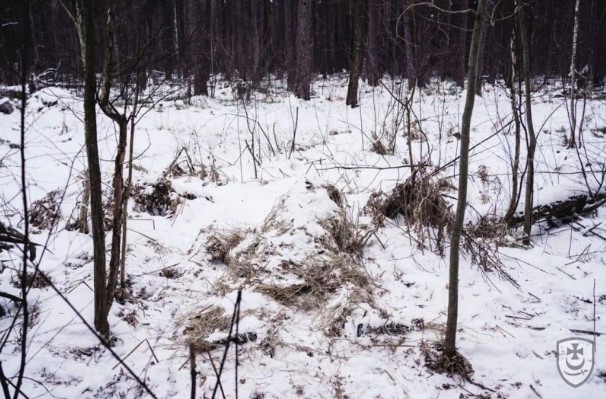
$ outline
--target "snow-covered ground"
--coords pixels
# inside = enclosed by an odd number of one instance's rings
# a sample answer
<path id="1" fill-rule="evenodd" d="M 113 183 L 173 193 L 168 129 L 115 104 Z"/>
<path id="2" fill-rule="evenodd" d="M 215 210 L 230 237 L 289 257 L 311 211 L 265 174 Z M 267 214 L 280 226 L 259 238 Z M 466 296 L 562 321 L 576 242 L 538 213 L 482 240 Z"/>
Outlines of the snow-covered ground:
<path id="1" fill-rule="evenodd" d="M 471 397 L 510 398 L 597 398 L 606 394 L 606 240 L 567 225 L 550 230 L 535 225 L 532 248 L 504 246 L 497 248 L 506 271 L 520 286 L 516 287 L 493 272 L 484 273 L 462 253 L 458 347 L 476 371 L 472 378 L 478 385 L 432 372 L 425 367 L 425 350 L 444 336 L 448 287 L 448 261 L 433 251 L 404 220 L 385 220 L 375 233 L 366 204 L 374 191 L 388 193 L 411 174 L 402 109 L 385 88 L 362 87 L 360 108 L 345 107 L 346 78 L 316 81 L 314 98 L 306 103 L 277 90 L 255 95 L 247 104 L 233 100 L 229 86 L 219 86 L 216 99 L 166 100 L 147 110 L 136 125 L 134 182 L 148 191 L 175 162 L 186 172 L 180 176 L 170 175 L 175 206 L 173 215 L 150 215 L 130 201 L 127 270 L 133 299 L 123 304 L 114 303 L 109 317 L 116 350 L 159 398 L 190 397 L 189 342 L 197 349 L 198 397 L 210 397 L 216 381 L 210 357 L 218 368 L 224 349 L 211 343 L 226 338 L 238 290 L 242 290 L 239 331 L 251 339 L 239 346 L 238 389 L 240 398 L 448 398 Z M 28 192 L 33 203 L 54 190 L 64 193 L 57 231 L 36 228 L 31 240 L 48 244 L 39 267 L 90 322 L 93 318 L 92 239 L 64 227 L 77 216 L 85 164 L 82 99 L 64 90 L 47 87 L 28 100 L 26 145 Z M 23 392 L 31 398 L 138 398 L 147 396 L 53 290 L 47 287 L 29 292 L 35 315 L 28 338 L 27 366 Z M 535 93 L 533 115 L 537 137 L 535 205 L 587 192 L 580 165 L 595 172 L 587 180 L 593 191 L 600 187 L 606 156 L 606 101 L 587 101 L 584 146 L 578 153 L 563 142 L 569 125 L 566 104 L 553 87 Z M 502 215 L 510 199 L 513 144 L 510 104 L 503 88 L 487 87 L 483 97 L 477 99 L 472 125 L 471 152 L 468 222 L 475 223 L 481 216 Z M 412 152 L 415 164 L 426 164 L 429 172 L 455 158 L 459 148 L 458 132 L 465 93 L 437 83 L 429 90 L 418 91 L 413 101 L 414 135 Z M 19 114 L 0 115 L 0 174 L 3 220 L 20 230 Z M 556 341 L 576 335 L 572 330 L 594 330 L 594 308 L 597 332 L 594 374 L 585 385 L 573 389 L 561 379 L 556 366 Z M 104 185 L 108 198 L 116 146 L 116 127 L 100 113 L 98 119 Z M 354 225 L 357 235 L 369 234 L 361 252 L 347 251 L 333 231 L 343 219 Z M 0 290 L 19 295 L 14 283 L 20 263 L 18 252 L 4 252 Z M 8 341 L 0 356 L 5 375 L 14 376 L 19 366 L 18 330 Z M 226 397 L 235 398 L 235 354 L 231 345 L 221 382 Z M 395 155 L 380 155 L 372 150 L 376 138 L 397 129 Z M 455 163 L 438 174 L 454 186 L 443 192 L 450 206 L 456 202 L 457 167 Z M 0 319 L 0 332 L 7 329 L 16 306 L 2 298 L 8 316 Z M 581 220 L 586 229 L 606 221 L 603 207 L 594 217 Z M 233 244 L 223 254 L 212 251 L 226 242 Z M 389 92 L 402 91 L 398 82 L 388 82 Z M 606 237 L 606 230 L 599 226 L 592 231 Z M 515 242 L 517 232 L 501 240 Z M 186 169 L 191 159 L 195 174 Z"/>

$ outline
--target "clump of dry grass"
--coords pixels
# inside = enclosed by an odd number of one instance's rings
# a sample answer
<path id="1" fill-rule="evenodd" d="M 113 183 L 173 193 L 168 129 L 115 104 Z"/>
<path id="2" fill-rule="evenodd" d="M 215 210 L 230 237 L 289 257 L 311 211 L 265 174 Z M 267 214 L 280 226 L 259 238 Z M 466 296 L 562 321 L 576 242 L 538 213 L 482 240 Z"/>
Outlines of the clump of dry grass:
<path id="1" fill-rule="evenodd" d="M 32 288 L 45 288 L 49 286 L 49 281 L 53 281 L 48 276 L 41 271 L 35 271 L 37 272 L 29 273 L 31 272 L 26 273 L 25 280 L 23 280 L 23 277 L 20 272 L 17 277 L 12 277 L 12 282 L 13 286 L 20 289 L 24 286 Z"/>
<path id="2" fill-rule="evenodd" d="M 282 262 L 281 269 L 297 277 L 296 283 L 287 284 L 275 283 L 264 283 L 257 286 L 256 291 L 268 296 L 284 306 L 297 308 L 308 311 L 324 306 L 331 296 L 335 294 L 341 287 L 350 286 L 358 299 L 370 298 L 372 290 L 372 284 L 364 268 L 352 258 L 342 254 L 330 254 L 326 256 L 311 257 L 300 264 L 294 264 L 287 262 Z"/>
<path id="3" fill-rule="evenodd" d="M 180 198 L 175 194 L 171 181 L 165 178 L 162 178 L 151 186 L 151 193 L 149 193 L 145 186 L 135 186 L 133 192 L 133 196 L 135 203 L 135 210 L 139 212 L 146 212 L 154 216 L 171 216 L 175 214 L 177 208 L 180 203 Z"/>
<path id="4" fill-rule="evenodd" d="M 219 233 L 212 234 L 206 241 L 205 248 L 210 257 L 211 262 L 216 263 L 230 264 L 230 252 L 242 241 L 244 237 L 241 231 L 235 230 L 223 234 Z"/>
<path id="5" fill-rule="evenodd" d="M 217 345 L 207 340 L 212 332 L 228 330 L 231 322 L 231 317 L 224 312 L 224 310 L 217 306 L 213 306 L 206 309 L 201 313 L 189 319 L 185 328 L 183 334 L 187 336 L 187 340 L 197 352 L 206 352 L 214 348 Z"/>
<path id="6" fill-rule="evenodd" d="M 32 226 L 42 229 L 47 229 L 52 227 L 53 223 L 61 216 L 60 205 L 63 193 L 58 190 L 50 192 L 42 198 L 33 203 L 29 212 L 30 222 Z"/>
<path id="7" fill-rule="evenodd" d="M 359 259 L 368 240 L 377 231 L 375 226 L 361 226 L 347 210 L 344 196 L 334 185 L 323 186 L 332 201 L 339 206 L 339 210 L 326 218 L 316 222 L 327 232 L 322 236 L 314 236 L 313 240 L 317 250 L 301 261 L 283 260 L 278 267 L 278 275 L 284 276 L 283 280 L 292 282 L 287 284 L 273 279 L 269 282 L 263 282 L 255 289 L 259 292 L 265 294 L 284 306 L 293 307 L 308 311 L 325 305 L 329 298 L 343 287 L 350 286 L 360 299 L 371 297 L 372 285 L 364 267 L 359 263 Z M 273 252 L 274 248 L 260 245 L 260 241 L 256 241 L 239 254 L 238 259 L 245 262 L 236 262 L 240 268 L 254 259 L 257 271 L 261 271 L 266 259 Z M 279 234 L 289 235 L 293 233 L 275 215 L 268 217 L 267 225 L 272 227 L 264 227 L 263 232 L 272 229 Z"/>
<path id="8" fill-rule="evenodd" d="M 454 356 L 446 356 L 443 351 L 443 347 L 441 343 L 429 344 L 426 342 L 421 343 L 421 352 L 425 359 L 425 366 L 430 370 L 442 374 L 446 374 L 450 377 L 454 375 L 458 375 L 466 381 L 470 380 L 474 372 L 472 365 L 464 356 L 457 352 Z"/>
<path id="9" fill-rule="evenodd" d="M 408 178 L 401 184 L 397 185 L 389 195 L 381 192 L 373 193 L 365 207 L 365 212 L 372 215 L 375 225 L 382 225 L 386 217 L 392 219 L 402 217 L 412 226 L 421 246 L 427 240 L 434 251 L 439 255 L 444 256 L 445 241 L 454 221 L 454 215 L 444 197 L 443 192 L 453 189 L 451 185 L 443 179 L 434 179 L 422 168 L 416 168 Z M 461 247 L 464 252 L 470 255 L 472 263 L 479 266 L 486 277 L 486 272 L 494 271 L 503 279 L 518 287 L 517 283 L 507 272 L 496 251 L 489 244 L 502 238 L 506 232 L 506 226 L 492 218 L 481 218 L 478 224 L 465 226 L 461 238 Z M 433 228 L 436 234 L 431 234 L 428 228 Z"/>
<path id="10" fill-rule="evenodd" d="M 433 180 L 424 168 L 416 168 L 408 178 L 401 184 L 397 185 L 390 195 L 387 198 L 383 205 L 383 213 L 390 218 L 395 218 L 400 215 L 413 224 L 418 224 L 442 229 L 452 223 L 453 216 L 447 203 L 443 197 L 442 190 L 442 185 L 439 181 Z"/>
<path id="11" fill-rule="evenodd" d="M 374 138 L 372 142 L 371 149 L 371 151 L 377 154 L 382 155 L 393 155 L 393 150 L 389 148 L 384 144 L 380 138 Z"/>
<path id="12" fill-rule="evenodd" d="M 326 185 L 325 187 L 327 191 L 329 197 L 335 204 L 341 208 L 345 205 L 345 201 L 343 196 L 339 189 L 336 186 L 332 185 Z"/>
<path id="13" fill-rule="evenodd" d="M 360 261 L 363 249 L 375 229 L 360 224 L 347 209 L 345 197 L 336 187 L 329 185 L 315 187 L 309 182 L 306 190 L 325 190 L 327 196 L 337 205 L 338 209 L 332 208 L 329 214 L 319 213 L 306 226 L 294 221 L 286 209 L 293 204 L 286 197 L 276 205 L 261 227 L 254 231 L 229 236 L 225 234 L 219 236 L 215 235 L 208 239 L 206 251 L 213 254 L 213 258 L 225 264 L 228 272 L 213 289 L 219 295 L 243 284 L 281 305 L 287 308 L 313 313 L 322 330 L 328 334 L 339 335 L 351 309 L 361 302 L 372 302 L 373 282 Z M 320 196 L 314 194 L 310 199 L 312 205 Z"/>
<path id="14" fill-rule="evenodd" d="M 467 233 L 472 237 L 492 242 L 497 241 L 495 242 L 501 243 L 502 239 L 507 235 L 508 230 L 508 226 L 502 218 L 487 216 L 480 216 L 479 221 L 466 227 Z"/>
<path id="15" fill-rule="evenodd" d="M 182 276 L 183 272 L 179 269 L 175 267 L 169 267 L 161 270 L 159 273 L 160 276 L 169 279 L 176 279 Z"/>
<path id="16" fill-rule="evenodd" d="M 435 250 L 439 255 L 443 255 L 445 244 L 446 232 L 452 224 L 454 217 L 447 202 L 442 194 L 446 187 L 442 179 L 434 179 L 426 172 L 425 168 L 419 167 L 414 169 L 410 176 L 402 183 L 397 185 L 389 194 L 378 192 L 372 194 L 364 209 L 365 213 L 370 214 L 373 219 L 373 223 L 379 226 L 384 225 L 384 218 L 395 219 L 402 216 L 409 226 L 413 227 L 420 240 L 418 244 L 422 245 L 426 238 L 432 236 L 428 228 L 435 228 Z"/>
<path id="17" fill-rule="evenodd" d="M 325 220 L 321 223 L 329 233 L 339 251 L 345 252 L 355 256 L 360 256 L 365 246 L 370 238 L 376 231 L 376 227 L 373 227 L 365 229 L 348 214 L 346 210 L 341 210 L 338 215 L 330 217 Z"/>

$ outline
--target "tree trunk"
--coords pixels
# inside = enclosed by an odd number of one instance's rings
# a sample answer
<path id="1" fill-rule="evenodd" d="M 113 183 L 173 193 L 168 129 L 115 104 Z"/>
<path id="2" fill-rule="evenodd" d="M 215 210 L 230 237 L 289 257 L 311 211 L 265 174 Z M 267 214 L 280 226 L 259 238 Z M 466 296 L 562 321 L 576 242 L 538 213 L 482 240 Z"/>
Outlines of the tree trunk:
<path id="1" fill-rule="evenodd" d="M 366 38 L 368 7 L 368 0 L 356 0 L 353 6 L 354 12 L 355 30 L 351 64 L 350 65 L 350 72 L 347 95 L 346 101 L 346 105 L 350 106 L 354 108 L 358 106 L 358 86 L 364 60 L 365 50 L 365 46 L 364 45 Z"/>
<path id="2" fill-rule="evenodd" d="M 78 221 L 78 229 L 80 233 L 85 234 L 89 234 L 88 213 L 90 202 L 90 188 L 88 174 L 88 170 L 82 178 L 83 186 L 83 194 L 80 209 Z"/>
<path id="3" fill-rule="evenodd" d="M 517 18 L 522 41 L 523 64 L 525 99 L 525 110 L 527 126 L 528 139 L 527 146 L 526 178 L 524 231 L 525 235 L 524 244 L 529 245 L 532 222 L 533 194 L 534 194 L 534 156 L 536 148 L 536 138 L 532 118 L 530 62 L 530 41 L 525 21 L 524 10 L 521 0 L 516 0 L 517 12 Z"/>
<path id="4" fill-rule="evenodd" d="M 483 26 L 479 48 L 478 60 L 476 85 L 475 87 L 476 95 L 482 96 L 482 91 L 483 77 L 485 69 L 486 59 L 485 50 L 488 33 L 488 24 L 484 22 Z M 490 9 L 487 14 L 490 15 Z"/>
<path id="5" fill-rule="evenodd" d="M 514 156 L 512 166 L 512 189 L 510 202 L 504 218 L 504 220 L 508 225 L 516 211 L 519 201 L 519 168 L 521 144 L 521 127 L 520 114 L 517 99 L 518 94 L 516 88 L 518 84 L 517 70 L 516 41 L 515 27 L 513 30 L 512 28 L 511 47 L 511 69 L 510 90 L 511 100 L 510 100 L 513 118 L 514 118 L 515 140 Z"/>
<path id="6" fill-rule="evenodd" d="M 210 19 L 209 0 L 197 0 L 193 2 L 192 17 L 192 24 L 193 28 L 191 40 L 193 41 L 193 80 L 194 95 L 201 95 L 208 96 L 208 90 L 209 68 L 210 37 L 209 33 L 210 27 Z"/>
<path id="7" fill-rule="evenodd" d="M 478 7 L 476 11 L 469 56 L 468 85 L 464 110 L 462 118 L 459 176 L 459 183 L 456 213 L 451 233 L 450 260 L 448 308 L 447 321 L 444 345 L 444 355 L 451 358 L 456 355 L 456 337 L 457 329 L 458 307 L 459 264 L 460 238 L 463 227 L 467 202 L 467 195 L 469 151 L 471 120 L 475 99 L 475 87 L 477 76 L 477 67 L 479 48 L 486 5 L 486 0 L 478 0 Z"/>
<path id="8" fill-rule="evenodd" d="M 124 187 L 123 166 L 125 157 L 128 122 L 127 117 L 119 119 L 119 138 L 117 151 L 114 168 L 113 188 L 114 192 L 113 203 L 112 238 L 107 291 L 108 310 L 111 307 L 118 281 L 118 274 L 120 269 L 121 239 L 122 226 L 124 222 L 123 217 L 123 201 Z"/>
<path id="9" fill-rule="evenodd" d="M 135 129 L 138 103 L 140 92 L 138 84 L 135 90 L 135 96 L 133 106 L 133 110 L 130 119 L 131 124 L 128 166 L 128 177 L 124 192 L 123 203 L 122 243 L 121 243 L 120 266 L 120 286 L 125 289 L 126 286 L 126 274 L 125 270 L 126 266 L 127 239 L 128 207 L 128 202 L 132 189 L 133 169 L 134 147 Z"/>
<path id="10" fill-rule="evenodd" d="M 467 29 L 468 25 L 468 12 L 460 14 L 460 22 L 458 42 L 457 49 L 458 56 L 457 63 L 457 68 L 455 74 L 455 81 L 458 86 L 462 88 L 464 87 L 464 82 L 466 74 L 466 61 L 467 37 L 468 33 Z M 465 10 L 469 8 L 469 4 L 468 0 L 461 0 L 461 5 L 460 11 Z"/>
<path id="11" fill-rule="evenodd" d="M 297 51 L 297 70 L 295 94 L 298 98 L 305 100 L 309 100 L 311 96 L 311 84 L 313 59 L 312 26 L 312 6 L 313 0 L 299 0 L 298 7 Z"/>
<path id="12" fill-rule="evenodd" d="M 412 18 L 412 14 L 414 11 L 414 6 L 411 10 L 407 11 L 403 18 L 403 23 L 405 47 L 406 70 L 405 74 L 408 81 L 408 86 L 409 88 L 416 85 L 415 54 L 415 46 L 413 37 L 414 37 L 412 30 L 415 25 L 411 22 Z"/>
<path id="13" fill-rule="evenodd" d="M 109 310 L 107 302 L 104 221 L 102 199 L 101 176 L 99 160 L 95 103 L 96 88 L 94 46 L 95 42 L 94 23 L 94 13 L 93 0 L 81 0 L 81 28 L 81 43 L 85 78 L 84 85 L 84 111 L 85 141 L 88 161 L 91 210 L 91 219 L 93 238 L 94 262 L 94 327 L 103 336 L 107 338 L 110 332 L 108 320 L 108 314 Z"/>
<path id="14" fill-rule="evenodd" d="M 576 123 L 577 125 L 576 116 L 576 61 L 578 44 L 579 16 L 580 0 L 576 0 L 575 5 L 574 19 L 573 38 L 570 71 L 571 86 L 570 99 L 570 124 L 571 130 L 570 139 L 568 147 L 571 148 L 576 148 Z"/>
<path id="15" fill-rule="evenodd" d="M 368 16 L 368 26 L 366 54 L 367 59 L 366 66 L 366 73 L 368 84 L 374 87 L 378 86 L 381 76 L 379 57 L 379 48 L 378 38 L 380 26 L 380 4 L 378 4 L 376 0 L 370 0 L 368 8 L 369 15 Z"/>
<path id="16" fill-rule="evenodd" d="M 291 0 L 286 0 L 284 3 L 284 31 L 285 39 L 284 43 L 285 57 L 285 68 L 287 76 L 287 88 L 291 91 L 295 91 L 296 81 L 295 56 L 294 29 L 295 28 L 293 14 L 293 6 Z"/>
<path id="17" fill-rule="evenodd" d="M 123 167 L 125 156 L 128 125 L 128 119 L 125 114 L 120 114 L 109 100 L 112 76 L 112 62 L 114 30 L 114 22 L 115 0 L 110 0 L 108 8 L 106 30 L 106 39 L 105 56 L 102 77 L 102 84 L 99 102 L 100 107 L 104 114 L 114 121 L 118 125 L 119 131 L 117 150 L 114 165 L 113 192 L 112 240 L 109 265 L 109 273 L 107 278 L 106 297 L 108 312 L 111 307 L 118 281 L 118 277 L 120 262 L 121 236 L 123 217 L 123 200 L 124 188 Z"/>

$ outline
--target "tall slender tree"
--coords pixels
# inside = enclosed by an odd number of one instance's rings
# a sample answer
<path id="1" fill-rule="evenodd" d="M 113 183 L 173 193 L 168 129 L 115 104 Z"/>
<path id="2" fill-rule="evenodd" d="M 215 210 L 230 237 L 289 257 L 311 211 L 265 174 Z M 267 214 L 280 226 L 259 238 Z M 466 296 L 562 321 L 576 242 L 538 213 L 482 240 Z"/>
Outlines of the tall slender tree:
<path id="1" fill-rule="evenodd" d="M 459 265 L 460 237 L 462 233 L 467 203 L 467 192 L 471 119 L 474 107 L 478 57 L 483 23 L 486 6 L 486 0 L 478 0 L 470 48 L 469 59 L 466 100 L 461 125 L 461 145 L 459 165 L 459 181 L 457 205 L 455 217 L 451 233 L 449 284 L 448 307 L 446 330 L 444 345 L 444 355 L 451 358 L 456 355 L 456 337 L 457 331 L 458 309 Z"/>
<path id="2" fill-rule="evenodd" d="M 577 146 L 576 137 L 577 119 L 576 108 L 577 74 L 576 68 L 577 58 L 579 23 L 579 16 L 580 0 L 576 0 L 575 5 L 574 17 L 573 38 L 571 55 L 570 74 L 571 89 L 570 92 L 570 108 L 569 112 L 570 116 L 570 126 L 571 130 L 569 142 L 569 148 L 573 148 Z"/>
<path id="3" fill-rule="evenodd" d="M 76 17 L 77 27 L 79 32 L 83 66 L 84 70 L 84 125 L 89 177 L 91 222 L 93 239 L 94 287 L 94 325 L 97 331 L 104 337 L 109 337 L 110 330 L 108 320 L 109 307 L 107 302 L 104 221 L 102 198 L 101 175 L 99 159 L 96 114 L 96 102 L 95 47 L 94 5 L 92 0 L 80 0 L 77 4 L 78 10 Z"/>
<path id="4" fill-rule="evenodd" d="M 118 144 L 114 164 L 112 222 L 112 233 L 109 266 L 106 289 L 107 313 L 111 307 L 117 286 L 120 260 L 121 238 L 123 218 L 123 201 L 124 187 L 123 166 L 125 158 L 127 140 L 128 118 L 125 112 L 120 112 L 110 100 L 110 92 L 112 84 L 112 75 L 114 36 L 115 0 L 109 0 L 107 14 L 104 61 L 102 73 L 102 81 L 99 99 L 99 105 L 104 114 L 118 125 Z"/>
<path id="5" fill-rule="evenodd" d="M 526 23 L 524 10 L 525 10 L 522 0 L 516 0 L 517 20 L 522 42 L 522 51 L 523 65 L 525 109 L 527 137 L 526 181 L 525 194 L 525 209 L 523 227 L 525 235 L 524 242 L 526 245 L 530 245 L 530 236 L 532 224 L 532 213 L 534 193 L 534 158 L 537 145 L 532 116 L 531 80 L 530 69 L 531 58 L 530 49 L 531 45 Z"/>

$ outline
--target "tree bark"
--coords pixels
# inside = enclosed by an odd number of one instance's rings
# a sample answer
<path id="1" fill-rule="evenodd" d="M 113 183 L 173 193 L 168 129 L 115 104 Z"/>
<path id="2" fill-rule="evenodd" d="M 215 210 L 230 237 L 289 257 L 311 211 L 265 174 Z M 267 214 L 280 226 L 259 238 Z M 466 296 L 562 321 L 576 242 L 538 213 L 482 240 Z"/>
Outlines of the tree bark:
<path id="1" fill-rule="evenodd" d="M 356 0 L 353 6 L 354 12 L 355 30 L 351 64 L 350 65 L 350 71 L 347 95 L 345 104 L 354 108 L 358 106 L 358 87 L 364 60 L 366 35 L 368 19 L 368 0 Z"/>
<path id="2" fill-rule="evenodd" d="M 518 94 L 516 87 L 518 83 L 517 71 L 516 40 L 515 28 L 512 29 L 511 46 L 511 62 L 510 93 L 511 98 L 510 101 L 512 113 L 514 119 L 515 141 L 514 156 L 512 166 L 512 189 L 510 202 L 504 218 L 504 220 L 508 225 L 516 211 L 519 201 L 519 169 L 521 146 L 521 126 L 520 115 L 517 98 Z"/>
<path id="3" fill-rule="evenodd" d="M 90 203 L 90 189 L 89 180 L 88 176 L 84 176 L 83 177 L 83 194 L 80 209 L 78 221 L 78 228 L 80 233 L 87 234 L 89 233 L 88 214 Z M 88 175 L 88 170 L 85 174 Z"/>
<path id="4" fill-rule="evenodd" d="M 534 195 L 534 158 L 536 147 L 536 137 L 533 124 L 532 116 L 530 62 L 530 40 L 526 26 L 523 5 L 521 0 L 516 0 L 517 12 L 517 19 L 522 42 L 525 105 L 525 109 L 527 128 L 527 150 L 526 173 L 525 202 L 524 231 L 525 235 L 524 244 L 529 246 L 532 223 L 533 193 Z"/>
<path id="5" fill-rule="evenodd" d="M 453 358 L 456 354 L 456 340 L 458 313 L 459 260 L 460 240 L 464 222 L 467 200 L 467 193 L 471 120 L 475 99 L 475 87 L 477 76 L 477 67 L 479 48 L 486 5 L 486 0 L 479 0 L 477 9 L 475 13 L 475 19 L 471 42 L 469 57 L 468 82 L 465 106 L 462 118 L 460 159 L 459 168 L 459 183 L 456 213 L 451 233 L 449 287 L 447 323 L 444 344 L 444 355 Z"/>
<path id="6" fill-rule="evenodd" d="M 209 0 L 197 0 L 193 2 L 192 17 L 192 24 L 193 28 L 191 40 L 193 41 L 193 81 L 194 95 L 201 95 L 208 96 L 208 89 L 210 50 L 210 7 Z"/>
<path id="7" fill-rule="evenodd" d="M 408 81 L 408 86 L 409 88 L 417 84 L 416 79 L 416 71 L 415 67 L 416 63 L 415 47 L 413 31 L 414 25 L 411 21 L 413 18 L 412 14 L 414 11 L 414 6 L 411 10 L 407 11 L 403 18 L 404 22 L 403 23 L 405 46 L 405 53 L 406 67 L 405 76 Z"/>
<path id="8" fill-rule="evenodd" d="M 378 38 L 380 26 L 380 9 L 381 5 L 375 0 L 370 0 L 368 7 L 368 25 L 366 53 L 367 60 L 366 67 L 366 73 L 368 84 L 374 87 L 378 86 L 381 76 L 381 68 L 379 60 L 379 48 Z"/>
<path id="9" fill-rule="evenodd" d="M 468 32 L 468 12 L 460 14 L 460 25 L 459 29 L 457 51 L 458 55 L 457 60 L 457 67 L 455 73 L 455 81 L 458 86 L 462 88 L 464 87 L 464 82 L 466 75 L 467 38 Z M 469 8 L 469 4 L 468 0 L 461 0 L 460 12 Z"/>
<path id="10" fill-rule="evenodd" d="M 94 45 L 95 44 L 93 0 L 81 0 L 80 4 L 81 8 L 80 20 L 81 42 L 85 80 L 84 85 L 84 112 L 85 142 L 87 153 L 89 176 L 91 211 L 91 217 L 94 257 L 94 327 L 103 336 L 108 338 L 110 332 L 108 320 L 109 309 L 107 304 L 104 220 L 102 200 L 101 175 L 99 160 L 96 118 L 95 99 L 96 87 Z"/>
<path id="11" fill-rule="evenodd" d="M 579 16 L 580 0 L 576 0 L 575 5 L 574 19 L 573 38 L 571 57 L 570 74 L 571 83 L 570 104 L 570 124 L 571 130 L 570 139 L 568 147 L 571 148 L 576 148 L 576 127 L 577 123 L 576 118 L 576 61 L 578 44 Z"/>
<path id="12" fill-rule="evenodd" d="M 288 90 L 294 91 L 296 86 L 295 49 L 296 44 L 293 40 L 294 36 L 295 27 L 293 15 L 293 6 L 291 0 L 284 0 L 284 31 L 285 39 L 284 43 L 285 59 L 285 68 L 287 76 L 287 86 Z"/>
<path id="13" fill-rule="evenodd" d="M 128 119 L 125 114 L 121 114 L 113 105 L 109 100 L 112 76 L 112 62 L 114 31 L 114 22 L 115 0 L 110 0 L 107 15 L 105 56 L 102 77 L 102 84 L 99 102 L 100 107 L 104 114 L 115 122 L 118 126 L 119 133 L 116 157 L 114 163 L 113 192 L 113 207 L 111 248 L 106 290 L 107 311 L 109 312 L 117 286 L 120 261 L 121 237 L 123 218 L 123 199 L 124 189 L 123 166 L 125 157 L 128 125 Z"/>
<path id="14" fill-rule="evenodd" d="M 313 0 L 299 0 L 298 7 L 297 51 L 297 72 L 295 94 L 298 98 L 305 100 L 309 100 L 311 96 L 311 84 L 313 59 L 312 26 L 312 6 Z"/>

